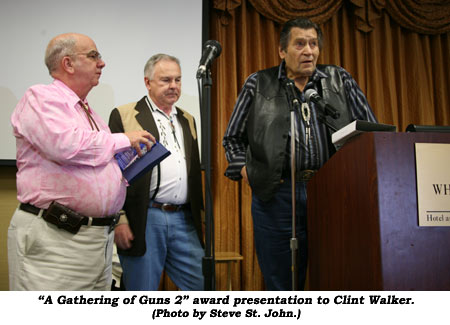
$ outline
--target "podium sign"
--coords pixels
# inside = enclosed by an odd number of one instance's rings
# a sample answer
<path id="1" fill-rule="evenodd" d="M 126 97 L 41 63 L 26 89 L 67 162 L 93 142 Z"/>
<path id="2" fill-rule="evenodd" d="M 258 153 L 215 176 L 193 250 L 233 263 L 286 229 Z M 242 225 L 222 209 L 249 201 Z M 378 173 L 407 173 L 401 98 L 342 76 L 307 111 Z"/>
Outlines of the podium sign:
<path id="1" fill-rule="evenodd" d="M 450 226 L 450 144 L 436 143 L 415 143 L 416 163 L 417 189 L 418 215 L 419 226 Z"/>

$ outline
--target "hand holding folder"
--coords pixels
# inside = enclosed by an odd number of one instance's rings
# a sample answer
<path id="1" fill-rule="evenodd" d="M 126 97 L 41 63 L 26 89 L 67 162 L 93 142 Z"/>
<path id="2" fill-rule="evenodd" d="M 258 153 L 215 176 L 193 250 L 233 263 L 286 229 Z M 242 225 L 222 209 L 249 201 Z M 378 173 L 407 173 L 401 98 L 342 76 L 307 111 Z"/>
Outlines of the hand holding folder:
<path id="1" fill-rule="evenodd" d="M 130 184 L 144 174 L 150 170 L 171 154 L 163 145 L 158 142 L 156 142 L 149 151 L 145 152 L 144 155 L 140 157 L 137 154 L 136 150 L 133 148 L 126 150 L 115 155 L 115 159 L 116 158 L 124 176 L 128 182 Z M 145 151 L 145 145 L 141 144 L 143 152 Z"/>

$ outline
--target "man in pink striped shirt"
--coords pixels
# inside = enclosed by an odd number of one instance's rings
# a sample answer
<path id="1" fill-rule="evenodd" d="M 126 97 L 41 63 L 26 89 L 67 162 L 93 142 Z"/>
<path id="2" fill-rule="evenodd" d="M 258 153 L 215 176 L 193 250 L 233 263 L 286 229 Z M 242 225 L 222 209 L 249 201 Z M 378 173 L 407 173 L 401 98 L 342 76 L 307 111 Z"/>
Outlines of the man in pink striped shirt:
<path id="1" fill-rule="evenodd" d="M 88 105 L 86 97 L 91 89 L 97 85 L 105 64 L 100 55 L 93 40 L 84 35 L 71 33 L 57 36 L 50 41 L 45 54 L 45 62 L 54 81 L 49 85 L 36 85 L 29 88 L 14 110 L 11 118 L 17 151 L 17 197 L 21 203 L 12 218 L 8 232 L 8 255 L 10 290 L 109 290 L 111 283 L 111 264 L 113 237 L 112 229 L 125 198 L 127 184 L 114 157 L 116 153 L 134 147 L 140 153 L 139 144 L 143 143 L 150 149 L 154 137 L 146 131 L 112 134 L 107 125 Z M 70 209 L 70 213 L 60 213 L 56 221 L 46 216 L 55 214 L 47 210 L 54 201 Z M 78 231 L 71 228 L 73 222 L 82 223 Z"/>

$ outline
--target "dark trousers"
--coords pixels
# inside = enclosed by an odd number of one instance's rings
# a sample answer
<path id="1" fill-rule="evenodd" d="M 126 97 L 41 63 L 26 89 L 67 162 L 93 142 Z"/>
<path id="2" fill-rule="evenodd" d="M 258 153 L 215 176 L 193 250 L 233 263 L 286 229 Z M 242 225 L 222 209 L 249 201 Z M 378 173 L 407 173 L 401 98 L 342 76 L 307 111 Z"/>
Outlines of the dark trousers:
<path id="1" fill-rule="evenodd" d="M 292 193 L 290 180 L 285 180 L 278 191 L 271 200 L 266 202 L 259 199 L 254 195 L 252 197 L 252 212 L 256 250 L 258 260 L 264 279 L 267 290 L 278 290 L 287 291 L 292 290 L 292 251 L 290 247 L 290 243 L 292 236 Z M 298 289 L 303 291 L 306 277 L 307 259 L 306 200 L 306 183 L 299 181 L 296 185 L 296 235 L 298 244 L 297 257 L 298 281 Z"/>

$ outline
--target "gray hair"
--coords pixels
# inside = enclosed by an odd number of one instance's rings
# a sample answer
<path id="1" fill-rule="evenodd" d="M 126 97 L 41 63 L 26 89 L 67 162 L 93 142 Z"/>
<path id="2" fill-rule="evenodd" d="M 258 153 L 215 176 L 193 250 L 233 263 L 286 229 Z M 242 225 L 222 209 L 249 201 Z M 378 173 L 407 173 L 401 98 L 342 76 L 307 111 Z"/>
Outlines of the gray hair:
<path id="1" fill-rule="evenodd" d="M 69 35 L 65 37 L 59 37 L 52 40 L 49 44 L 46 50 L 45 57 L 45 63 L 49 71 L 50 75 L 58 69 L 59 64 L 64 56 L 66 56 L 74 54 L 76 49 L 76 39 L 73 35 Z"/>
<path id="2" fill-rule="evenodd" d="M 144 76 L 146 77 L 150 80 L 152 80 L 154 72 L 154 68 L 157 63 L 161 61 L 166 60 L 175 62 L 181 67 L 179 59 L 173 56 L 165 54 L 160 53 L 152 56 L 146 63 L 144 69 Z"/>

